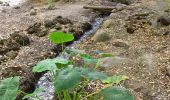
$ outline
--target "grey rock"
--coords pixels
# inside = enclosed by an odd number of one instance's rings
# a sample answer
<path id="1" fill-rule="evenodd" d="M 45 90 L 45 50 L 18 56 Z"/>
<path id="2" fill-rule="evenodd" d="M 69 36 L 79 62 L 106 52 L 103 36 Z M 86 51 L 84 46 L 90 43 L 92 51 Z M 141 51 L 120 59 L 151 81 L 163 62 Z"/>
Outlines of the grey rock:
<path id="1" fill-rule="evenodd" d="M 104 42 L 110 40 L 110 37 L 108 33 L 103 31 L 97 31 L 93 37 L 91 38 L 95 41 L 93 42 Z"/>
<path id="2" fill-rule="evenodd" d="M 42 37 L 48 34 L 48 30 L 46 28 L 42 28 L 42 29 L 34 34 L 37 35 L 35 36 Z"/>
<path id="3" fill-rule="evenodd" d="M 166 26 L 170 25 L 170 14 L 165 14 L 161 16 L 160 16 L 157 21 L 159 23 Z"/>
<path id="4" fill-rule="evenodd" d="M 36 9 L 31 9 L 30 14 L 31 15 L 37 15 L 37 13 Z"/>
<path id="5" fill-rule="evenodd" d="M 129 48 L 129 45 L 122 40 L 117 40 L 119 41 L 114 42 L 114 46 L 119 47 Z"/>

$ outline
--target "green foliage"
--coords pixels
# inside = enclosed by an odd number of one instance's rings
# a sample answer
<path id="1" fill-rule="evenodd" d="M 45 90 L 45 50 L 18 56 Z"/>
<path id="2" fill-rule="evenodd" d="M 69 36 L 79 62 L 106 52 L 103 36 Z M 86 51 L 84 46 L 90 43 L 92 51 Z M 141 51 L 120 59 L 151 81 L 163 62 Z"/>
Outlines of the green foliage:
<path id="1" fill-rule="evenodd" d="M 74 40 L 74 38 L 73 34 L 66 34 L 62 32 L 52 32 L 49 36 L 49 40 L 53 41 L 52 42 L 52 43 L 57 44 L 59 44 L 72 41 Z"/>
<path id="2" fill-rule="evenodd" d="M 59 69 L 56 67 L 55 61 L 54 63 L 52 59 L 47 59 L 42 61 L 41 61 L 35 66 L 34 66 L 32 71 L 34 72 L 38 72 L 49 71 L 55 71 Z"/>
<path id="3" fill-rule="evenodd" d="M 86 54 L 80 54 L 80 56 L 84 61 L 85 63 L 90 64 L 97 64 L 98 60 L 99 59 L 92 58 L 90 55 Z"/>
<path id="4" fill-rule="evenodd" d="M 101 100 L 135 100 L 134 97 L 130 91 L 124 88 L 120 87 L 111 87 L 113 86 L 103 89 L 99 94 L 98 94 L 100 98 L 104 98 Z"/>
<path id="5" fill-rule="evenodd" d="M 116 75 L 109 77 L 103 80 L 102 79 L 102 83 L 113 84 L 117 84 L 124 80 L 127 80 L 129 78 L 127 76 L 121 75 Z"/>
<path id="6" fill-rule="evenodd" d="M 41 88 L 37 88 L 33 93 L 25 95 L 22 99 L 26 99 L 30 97 L 35 98 L 37 98 L 36 94 L 37 95 L 39 93 L 43 92 L 45 90 Z"/>
<path id="7" fill-rule="evenodd" d="M 5 79 L 2 81 L 1 80 L 0 89 L 0 100 L 15 100 L 16 97 L 18 93 L 19 83 L 19 78 L 17 75 L 16 77 L 12 77 Z"/>
<path id="8" fill-rule="evenodd" d="M 102 58 L 107 57 L 114 57 L 114 55 L 109 53 L 100 53 L 100 55 Z"/>

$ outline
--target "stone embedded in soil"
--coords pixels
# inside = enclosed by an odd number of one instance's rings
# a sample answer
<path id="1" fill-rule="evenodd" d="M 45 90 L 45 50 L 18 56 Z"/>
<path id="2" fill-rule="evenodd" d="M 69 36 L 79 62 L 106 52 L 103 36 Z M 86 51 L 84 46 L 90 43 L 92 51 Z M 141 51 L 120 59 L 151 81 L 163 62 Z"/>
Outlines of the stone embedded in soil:
<path id="1" fill-rule="evenodd" d="M 31 9 L 30 14 L 31 15 L 37 15 L 37 13 L 36 9 Z"/>
<path id="2" fill-rule="evenodd" d="M 114 27 L 114 23 L 116 23 L 111 19 L 104 21 L 102 27 L 107 28 L 109 28 Z"/>
<path id="3" fill-rule="evenodd" d="M 6 40 L 4 42 L 4 47 L 6 47 L 8 51 L 13 50 L 19 50 L 21 45 L 14 40 L 10 39 Z"/>
<path id="4" fill-rule="evenodd" d="M 110 40 L 110 38 L 111 38 L 107 32 L 100 30 L 102 31 L 97 31 L 92 38 L 94 41 L 95 42 L 104 42 Z"/>
<path id="5" fill-rule="evenodd" d="M 111 1 L 120 3 L 128 5 L 133 3 L 135 0 L 111 0 Z"/>
<path id="6" fill-rule="evenodd" d="M 168 66 L 166 67 L 167 71 L 167 73 L 170 77 L 170 66 Z"/>
<path id="7" fill-rule="evenodd" d="M 25 46 L 30 44 L 30 40 L 29 40 L 28 36 L 22 34 L 14 33 L 10 35 L 10 37 L 13 41 L 14 40 L 22 46 Z"/>
<path id="8" fill-rule="evenodd" d="M 118 41 L 114 42 L 114 46 L 119 47 L 129 48 L 129 45 L 122 40 L 116 40 Z"/>
<path id="9" fill-rule="evenodd" d="M 165 14 L 161 16 L 160 16 L 157 21 L 157 22 L 162 24 L 163 25 L 167 26 L 170 25 L 170 14 Z"/>

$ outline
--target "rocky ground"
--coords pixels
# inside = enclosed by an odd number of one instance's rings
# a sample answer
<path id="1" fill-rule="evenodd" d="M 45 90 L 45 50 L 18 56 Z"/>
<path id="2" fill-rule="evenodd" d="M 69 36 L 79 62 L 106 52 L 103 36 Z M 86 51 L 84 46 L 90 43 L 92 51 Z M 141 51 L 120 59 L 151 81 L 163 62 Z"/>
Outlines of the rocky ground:
<path id="1" fill-rule="evenodd" d="M 170 72 L 169 68 L 170 62 L 170 43 L 169 45 L 170 37 L 170 29 L 169 25 L 170 25 L 169 21 L 163 19 L 168 19 L 167 15 L 168 13 L 163 11 L 166 9 L 166 3 L 162 1 L 152 0 L 146 1 L 148 0 L 141 0 L 140 2 L 132 4 L 120 10 L 113 10 L 111 14 L 108 19 L 104 22 L 101 28 L 93 35 L 87 39 L 78 44 L 76 48 L 84 50 L 89 53 L 95 57 L 97 57 L 99 53 L 110 53 L 116 56 L 110 57 L 102 59 L 101 61 L 99 70 L 106 72 L 110 75 L 127 75 L 130 79 L 122 84 L 121 85 L 132 90 L 136 96 L 136 100 L 170 100 Z"/>
<path id="2" fill-rule="evenodd" d="M 167 12 L 163 12 L 167 9 L 166 3 L 162 0 L 110 0 L 119 2 L 108 18 L 97 32 L 78 44 L 77 44 L 76 48 L 84 50 L 97 58 L 99 52 L 110 53 L 116 56 L 102 59 L 99 70 L 105 71 L 110 75 L 118 74 L 119 75 L 127 75 L 130 79 L 122 84 L 125 87 L 132 90 L 136 96 L 136 100 L 170 100 L 170 43 L 169 45 L 170 37 L 170 19 Z M 0 7 L 0 45 L 0 79 L 11 76 L 18 75 L 22 77 L 21 85 L 21 89 L 26 90 L 33 89 L 40 75 L 31 73 L 31 68 L 39 61 L 43 59 L 55 57 L 60 50 L 60 46 L 53 46 L 48 40 L 48 33 L 55 31 L 72 32 L 77 39 L 87 30 L 91 28 L 90 22 L 98 15 L 91 10 L 83 9 L 83 6 L 87 4 L 94 5 L 109 4 L 100 0 L 92 0 L 72 2 L 60 2 L 56 3 L 51 7 L 45 2 L 34 2 L 31 0 L 21 5 L 11 7 L 7 5 Z M 136 1 L 135 3 L 131 1 Z"/>

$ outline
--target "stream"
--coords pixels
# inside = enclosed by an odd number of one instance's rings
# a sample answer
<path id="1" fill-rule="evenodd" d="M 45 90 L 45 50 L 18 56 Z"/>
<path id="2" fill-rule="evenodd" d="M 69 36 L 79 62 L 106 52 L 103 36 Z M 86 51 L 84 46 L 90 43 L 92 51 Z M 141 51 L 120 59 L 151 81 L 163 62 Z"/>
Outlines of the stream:
<path id="1" fill-rule="evenodd" d="M 51 82 L 51 74 L 48 72 L 44 74 L 39 80 L 36 86 L 36 88 L 43 88 L 44 91 L 43 92 L 38 94 L 37 97 L 43 100 L 52 100 L 54 95 L 55 90 L 54 87 L 53 82 Z M 89 36 L 91 35 L 96 31 L 97 31 L 98 28 L 100 28 L 100 26 L 104 20 L 106 18 L 104 17 L 97 17 L 99 18 L 95 18 L 95 19 L 92 23 L 92 29 L 85 32 L 83 36 L 78 40 L 73 42 L 72 44 L 66 47 L 66 49 L 70 49 L 75 47 L 76 45 L 77 44 L 84 40 L 85 39 Z M 69 59 L 69 55 L 65 54 L 64 55 L 65 59 Z M 37 100 L 34 98 L 30 98 L 27 100 Z M 62 56 L 61 55 L 60 53 L 58 57 Z"/>

